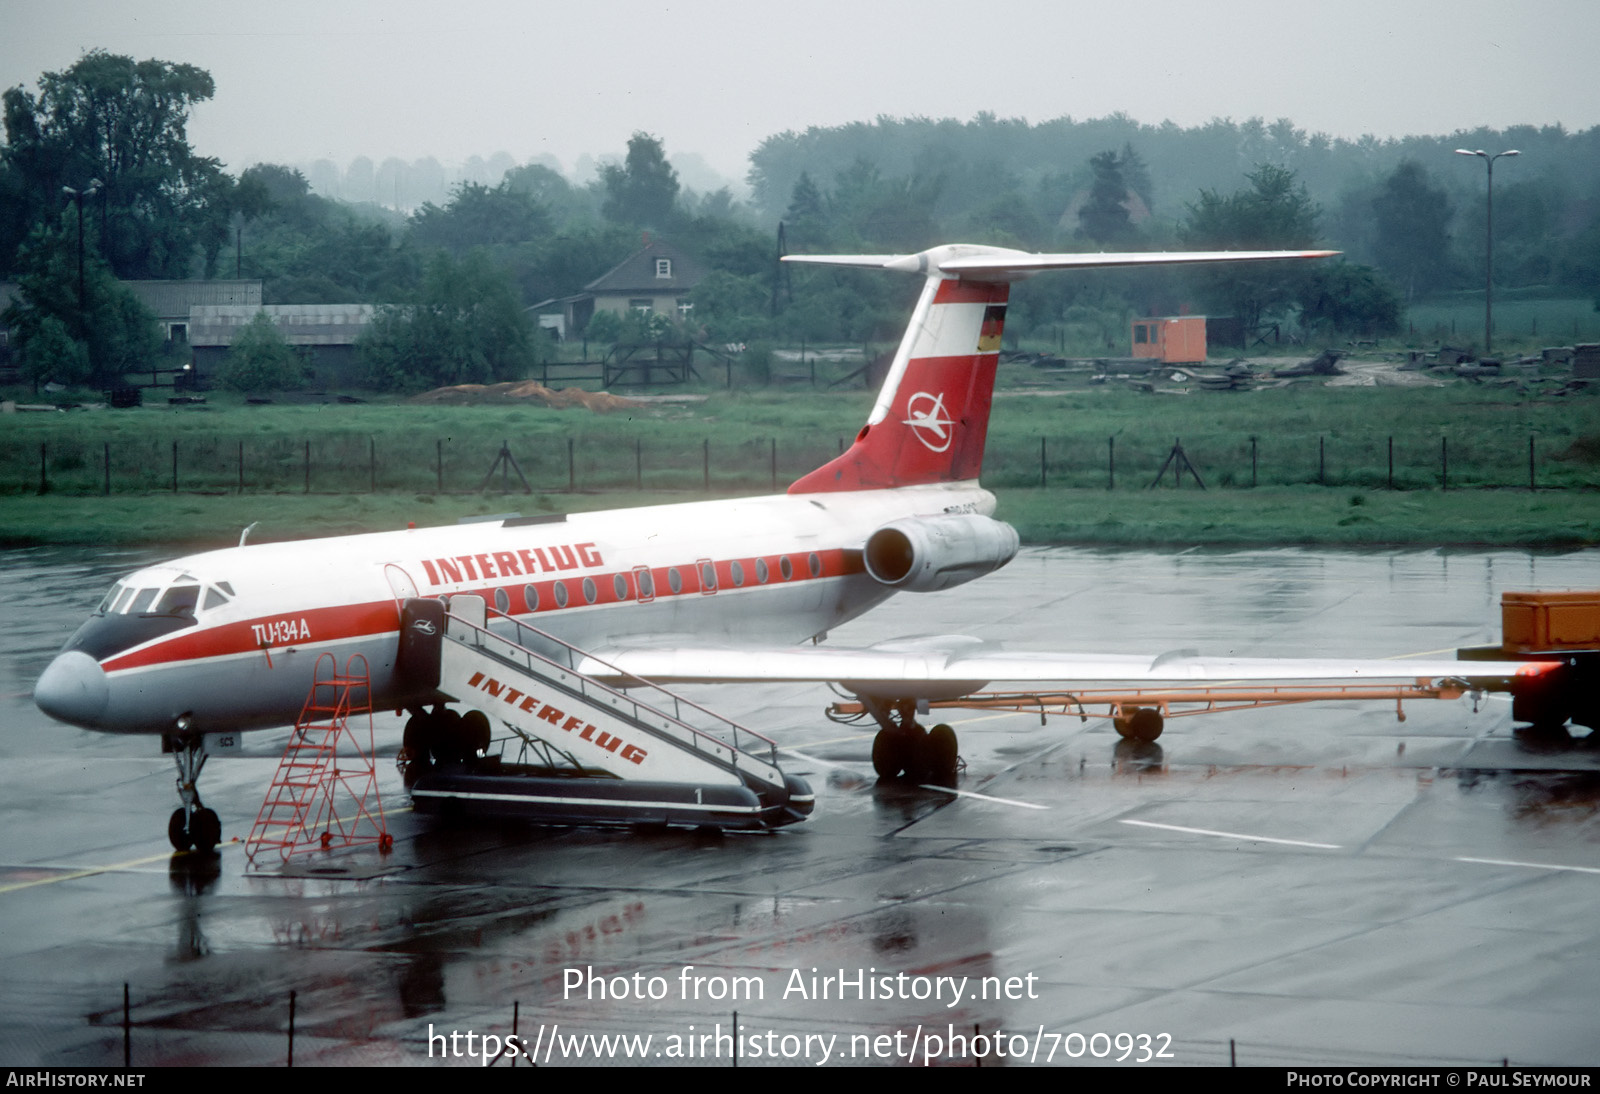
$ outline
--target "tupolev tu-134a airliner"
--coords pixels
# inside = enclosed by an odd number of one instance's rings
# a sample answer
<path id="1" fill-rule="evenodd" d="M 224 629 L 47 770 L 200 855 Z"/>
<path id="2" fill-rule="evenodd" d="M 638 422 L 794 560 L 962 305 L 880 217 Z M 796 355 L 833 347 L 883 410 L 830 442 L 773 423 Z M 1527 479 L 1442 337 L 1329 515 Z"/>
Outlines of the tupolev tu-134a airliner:
<path id="1" fill-rule="evenodd" d="M 487 669 L 439 680 L 437 659 L 417 672 L 403 654 L 406 621 L 428 634 L 441 622 L 416 606 L 477 604 L 477 633 L 506 636 L 506 654 L 524 627 L 566 644 L 573 674 L 616 683 L 830 681 L 859 696 L 878 724 L 873 765 L 884 778 L 911 771 L 946 777 L 956 769 L 956 740 L 945 726 L 931 735 L 915 722 L 917 700 L 959 698 L 991 683 L 1278 681 L 1460 680 L 1475 688 L 1508 690 L 1548 663 L 1210 658 L 1186 654 L 1149 657 L 1012 650 L 966 637 L 918 638 L 855 650 L 809 642 L 899 593 L 929 593 L 974 580 L 1008 563 L 1019 547 L 1016 530 L 992 517 L 997 500 L 978 483 L 1010 284 L 1043 271 L 1143 265 L 1314 259 L 1327 251 L 1106 254 L 1032 254 L 989 246 L 945 245 L 912 255 L 788 256 L 787 260 L 899 271 L 923 276 L 923 289 L 868 420 L 847 451 L 793 483 L 782 495 L 377 533 L 215 550 L 144 568 L 118 581 L 39 678 L 33 695 L 40 710 L 64 722 L 105 732 L 160 734 L 178 761 L 181 805 L 168 828 L 174 846 L 210 848 L 220 840 L 220 824 L 194 790 L 210 734 L 289 725 L 301 711 L 320 655 L 366 658 L 373 709 L 411 710 L 406 749 L 449 756 L 449 727 L 464 723 L 451 704 L 524 717 L 561 749 L 588 749 L 581 762 L 615 777 L 698 781 L 705 776 L 673 764 L 661 728 L 608 729 L 568 689 L 560 702 Z"/>

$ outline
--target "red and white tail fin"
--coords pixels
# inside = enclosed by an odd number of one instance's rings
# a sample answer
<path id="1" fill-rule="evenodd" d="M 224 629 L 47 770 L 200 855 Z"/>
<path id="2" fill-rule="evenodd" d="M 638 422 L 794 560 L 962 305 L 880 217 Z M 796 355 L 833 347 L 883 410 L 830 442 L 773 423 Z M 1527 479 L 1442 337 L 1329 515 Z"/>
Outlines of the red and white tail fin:
<path id="1" fill-rule="evenodd" d="M 1047 270 L 1058 269 L 1320 257 L 1337 253 L 1328 251 L 1081 254 L 1032 254 L 1003 248 L 971 245 L 946 245 L 908 256 L 784 256 L 787 261 L 886 269 L 924 274 L 926 283 L 868 421 L 846 452 L 791 484 L 789 494 L 866 490 L 977 479 L 980 473 L 1010 282 Z"/>

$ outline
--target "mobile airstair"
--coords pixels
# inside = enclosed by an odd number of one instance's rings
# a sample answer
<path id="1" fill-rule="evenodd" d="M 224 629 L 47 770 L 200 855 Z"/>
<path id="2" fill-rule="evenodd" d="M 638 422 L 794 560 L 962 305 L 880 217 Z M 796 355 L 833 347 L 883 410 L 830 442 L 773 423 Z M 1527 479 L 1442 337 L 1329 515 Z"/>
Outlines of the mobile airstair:
<path id="1" fill-rule="evenodd" d="M 523 816 L 546 823 L 581 824 L 685 825 L 740 829 L 774 828 L 804 819 L 814 806 L 812 791 L 803 780 L 780 771 L 776 743 L 681 696 L 617 669 L 615 686 L 578 671 L 579 663 L 606 663 L 544 631 L 487 608 L 481 597 L 461 595 L 450 600 L 410 599 L 403 602 L 399 670 L 409 684 L 434 688 L 441 705 L 415 719 L 407 732 L 408 783 L 418 811 Z M 469 712 L 464 717 L 443 708 L 445 701 Z"/>

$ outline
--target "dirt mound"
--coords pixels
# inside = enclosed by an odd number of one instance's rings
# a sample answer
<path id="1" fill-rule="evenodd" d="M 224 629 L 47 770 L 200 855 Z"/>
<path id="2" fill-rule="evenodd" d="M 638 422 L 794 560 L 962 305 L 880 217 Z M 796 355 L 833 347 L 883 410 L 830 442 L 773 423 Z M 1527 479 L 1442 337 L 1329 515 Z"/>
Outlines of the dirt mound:
<path id="1" fill-rule="evenodd" d="M 411 403 L 446 405 L 530 404 L 560 409 L 583 407 L 601 414 L 644 406 L 640 402 L 616 396 L 606 392 L 590 392 L 577 388 L 551 389 L 535 381 L 497 383 L 492 385 L 468 384 L 438 388 L 413 397 Z"/>

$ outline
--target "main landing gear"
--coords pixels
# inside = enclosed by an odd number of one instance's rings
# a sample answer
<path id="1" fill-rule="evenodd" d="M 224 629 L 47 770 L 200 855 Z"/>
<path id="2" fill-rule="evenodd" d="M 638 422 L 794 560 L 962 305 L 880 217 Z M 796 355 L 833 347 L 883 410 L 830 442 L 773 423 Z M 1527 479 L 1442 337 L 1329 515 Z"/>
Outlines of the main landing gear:
<path id="1" fill-rule="evenodd" d="M 864 703 L 881 728 L 874 738 L 872 756 L 874 770 L 881 779 L 904 779 L 911 782 L 953 785 L 960 765 L 957 736 L 951 726 L 940 724 L 928 730 L 916 722 L 916 701 L 911 699 L 890 701 L 863 698 Z"/>
<path id="2" fill-rule="evenodd" d="M 449 709 L 441 703 L 435 705 L 431 713 L 424 708 L 415 708 L 405 726 L 400 759 L 403 771 L 408 779 L 421 774 L 436 764 L 462 763 L 484 752 L 490 745 L 491 725 L 487 716 L 477 709 L 463 714 Z"/>
<path id="3" fill-rule="evenodd" d="M 177 767 L 177 789 L 183 804 L 170 816 L 168 828 L 169 841 L 177 852 L 193 850 L 208 854 L 221 843 L 221 824 L 216 812 L 203 806 L 197 790 L 198 779 L 207 759 L 202 736 L 172 736 L 164 741 L 165 748 L 173 753 Z"/>

